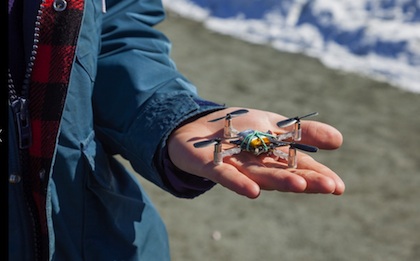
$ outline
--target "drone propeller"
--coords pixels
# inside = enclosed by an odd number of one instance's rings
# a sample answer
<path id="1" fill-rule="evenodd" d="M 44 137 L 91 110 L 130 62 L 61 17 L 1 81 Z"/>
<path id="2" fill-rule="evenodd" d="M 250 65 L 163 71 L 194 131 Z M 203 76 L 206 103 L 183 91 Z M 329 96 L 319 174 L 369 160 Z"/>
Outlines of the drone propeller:
<path id="1" fill-rule="evenodd" d="M 208 146 L 213 144 L 217 144 L 221 142 L 221 139 L 220 138 L 216 138 L 214 139 L 206 140 L 194 143 L 193 146 L 196 148 L 200 148 Z"/>
<path id="2" fill-rule="evenodd" d="M 318 115 L 318 112 L 312 112 L 312 113 L 299 117 L 295 117 L 284 120 L 283 121 L 279 121 L 277 124 L 278 127 L 286 127 L 290 125 L 300 121 L 300 120 L 304 118 L 313 116 Z"/>
<path id="3" fill-rule="evenodd" d="M 289 145 L 293 148 L 299 149 L 307 152 L 317 152 L 318 150 L 318 148 L 314 146 L 304 144 L 294 143 L 290 143 Z"/>
<path id="4" fill-rule="evenodd" d="M 230 119 L 230 118 L 242 115 L 250 111 L 246 110 L 247 109 L 240 109 L 235 111 L 234 111 L 230 113 L 229 113 L 225 116 L 211 120 L 207 121 L 209 122 L 213 122 L 218 121 L 224 119 Z"/>

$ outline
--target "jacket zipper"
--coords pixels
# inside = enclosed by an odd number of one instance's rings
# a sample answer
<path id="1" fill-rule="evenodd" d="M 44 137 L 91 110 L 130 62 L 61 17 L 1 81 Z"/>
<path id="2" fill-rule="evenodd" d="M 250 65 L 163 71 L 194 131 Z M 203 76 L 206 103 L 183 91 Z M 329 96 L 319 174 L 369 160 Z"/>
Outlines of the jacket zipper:
<path id="1" fill-rule="evenodd" d="M 9 102 L 12 109 L 15 122 L 17 129 L 17 140 L 19 147 L 19 160 L 22 167 L 18 173 L 13 172 L 9 178 L 9 181 L 19 183 L 22 179 L 24 190 L 24 195 L 30 217 L 29 218 L 31 222 L 34 243 L 34 260 L 36 261 L 41 260 L 42 257 L 40 231 L 40 223 L 37 213 L 35 203 L 31 197 L 32 191 L 28 179 L 31 179 L 27 175 L 23 179 L 23 174 L 28 172 L 28 165 L 24 165 L 28 163 L 28 149 L 32 143 L 31 129 L 28 104 L 29 88 L 30 80 L 38 47 L 40 27 L 40 22 L 43 11 L 45 0 L 42 0 L 36 17 L 32 49 L 31 56 L 27 65 L 20 95 L 18 95 L 15 88 L 10 70 L 8 72 L 8 80 Z"/>

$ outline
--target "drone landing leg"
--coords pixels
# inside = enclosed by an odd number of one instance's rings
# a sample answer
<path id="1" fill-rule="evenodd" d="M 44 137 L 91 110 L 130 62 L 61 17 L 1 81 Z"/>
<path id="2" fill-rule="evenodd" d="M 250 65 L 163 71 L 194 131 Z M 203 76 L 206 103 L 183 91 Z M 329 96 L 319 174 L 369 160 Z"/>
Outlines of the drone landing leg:
<path id="1" fill-rule="evenodd" d="M 279 150 L 273 150 L 273 154 L 276 156 L 285 160 L 287 160 L 288 166 L 290 168 L 296 168 L 297 166 L 296 148 L 294 148 L 290 147 L 288 153 L 283 152 Z"/>
<path id="2" fill-rule="evenodd" d="M 234 127 L 233 129 L 231 118 L 226 118 L 224 128 L 224 137 L 227 138 L 232 138 L 236 136 L 238 132 Z"/>
<path id="3" fill-rule="evenodd" d="M 223 158 L 227 156 L 231 156 L 237 154 L 241 152 L 241 149 L 238 147 L 233 148 L 223 151 L 222 150 L 221 144 L 217 144 L 215 145 L 214 156 L 214 163 L 215 165 L 219 165 L 223 163 Z"/>
<path id="4" fill-rule="evenodd" d="M 294 141 L 300 141 L 301 139 L 301 126 L 300 122 L 296 122 L 294 127 L 293 136 Z"/>
<path id="5" fill-rule="evenodd" d="M 215 143 L 214 150 L 214 163 L 215 165 L 219 165 L 223 162 L 222 149 L 222 145 L 221 143 L 217 143 L 216 145 Z"/>
<path id="6" fill-rule="evenodd" d="M 296 156 L 297 152 L 296 148 L 289 147 L 291 148 L 289 148 L 288 163 L 288 167 L 291 168 L 296 168 L 297 166 L 297 158 Z"/>

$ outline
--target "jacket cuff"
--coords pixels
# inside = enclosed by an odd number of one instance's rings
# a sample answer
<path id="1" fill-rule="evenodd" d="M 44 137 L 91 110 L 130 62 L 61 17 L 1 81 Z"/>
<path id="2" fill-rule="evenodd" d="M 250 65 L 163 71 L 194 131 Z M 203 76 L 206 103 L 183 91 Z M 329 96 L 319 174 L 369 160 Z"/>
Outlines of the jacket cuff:
<path id="1" fill-rule="evenodd" d="M 162 171 L 159 172 L 164 185 L 168 188 L 171 193 L 178 197 L 185 198 L 194 198 L 209 190 L 217 184 L 212 181 L 181 170 L 174 165 L 169 156 L 166 140 L 163 146 L 157 153 L 155 159 L 160 159 L 158 163 L 159 166 Z M 224 105 L 217 104 L 209 101 L 195 98 L 193 99 L 196 104 L 200 106 L 200 113 L 189 118 L 182 122 L 178 127 L 183 125 L 216 110 L 225 109 Z"/>
<path id="2" fill-rule="evenodd" d="M 176 167 L 172 162 L 169 157 L 167 147 L 163 148 L 163 173 L 161 173 L 161 177 L 163 182 L 168 189 L 176 196 L 183 198 L 193 198 L 198 196 L 209 190 L 217 184 L 212 181 L 192 174 L 183 171 Z"/>

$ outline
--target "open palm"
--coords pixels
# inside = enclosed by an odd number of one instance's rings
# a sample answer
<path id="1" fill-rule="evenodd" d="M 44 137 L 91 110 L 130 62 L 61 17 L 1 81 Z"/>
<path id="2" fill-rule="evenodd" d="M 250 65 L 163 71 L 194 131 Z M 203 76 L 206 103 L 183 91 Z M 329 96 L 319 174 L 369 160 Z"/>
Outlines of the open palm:
<path id="1" fill-rule="evenodd" d="M 211 113 L 192 122 L 186 124 L 176 130 L 171 134 L 168 145 L 170 158 L 177 167 L 189 173 L 209 179 L 239 194 L 252 198 L 257 198 L 261 190 L 276 190 L 284 192 L 309 193 L 325 193 L 339 195 L 344 192 L 344 183 L 337 174 L 305 153 L 298 152 L 298 164 L 296 169 L 288 168 L 284 161 L 271 155 L 263 154 L 256 156 L 248 152 L 244 152 L 223 158 L 223 164 L 217 165 L 213 164 L 213 146 L 201 148 L 195 148 L 194 143 L 223 136 L 223 122 L 208 122 L 211 120 L 222 117 L 231 112 L 242 108 L 227 108 L 227 109 Z M 342 136 L 340 132 L 331 126 L 320 122 L 302 120 L 302 143 L 315 146 L 321 149 L 336 149 L 342 145 Z M 270 112 L 252 109 L 247 109 L 248 113 L 234 119 L 234 127 L 238 130 L 250 129 L 280 133 L 284 131 L 275 125 L 286 117 Z"/>

